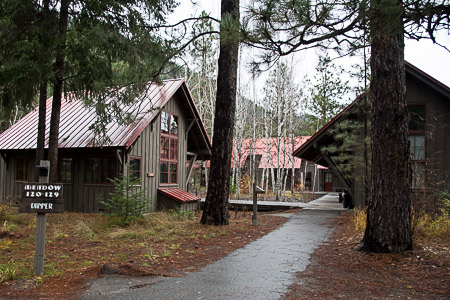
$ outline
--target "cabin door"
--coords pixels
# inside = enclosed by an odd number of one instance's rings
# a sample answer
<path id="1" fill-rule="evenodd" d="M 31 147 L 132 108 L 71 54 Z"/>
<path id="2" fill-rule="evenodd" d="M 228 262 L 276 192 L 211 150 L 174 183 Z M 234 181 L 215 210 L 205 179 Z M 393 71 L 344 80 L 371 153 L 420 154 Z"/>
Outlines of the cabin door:
<path id="1" fill-rule="evenodd" d="M 333 190 L 333 177 L 332 173 L 325 173 L 324 188 L 325 191 L 330 192 Z"/>

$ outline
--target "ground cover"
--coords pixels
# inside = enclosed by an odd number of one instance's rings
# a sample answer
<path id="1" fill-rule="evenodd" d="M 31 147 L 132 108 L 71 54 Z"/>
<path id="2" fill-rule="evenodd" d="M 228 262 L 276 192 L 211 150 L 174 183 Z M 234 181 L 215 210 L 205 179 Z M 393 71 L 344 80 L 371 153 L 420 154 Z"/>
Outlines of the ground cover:
<path id="1" fill-rule="evenodd" d="M 352 210 L 342 214 L 334 223 L 334 231 L 327 241 L 316 250 L 311 259 L 311 263 L 304 272 L 298 273 L 297 280 L 286 297 L 287 300 L 300 299 L 450 299 L 450 254 L 449 247 L 450 235 L 442 236 L 431 240 L 424 237 L 415 239 L 415 249 L 401 254 L 371 254 L 359 252 L 358 249 L 362 236 L 361 232 L 355 230 L 355 226 L 352 222 Z"/>
<path id="2" fill-rule="evenodd" d="M 178 212 L 149 214 L 146 218 L 132 222 L 128 227 L 118 226 L 118 221 L 101 215 L 72 213 L 56 214 L 48 214 L 47 221 L 45 272 L 44 276 L 33 276 L 33 265 L 35 241 L 35 214 L 18 214 L 15 208 L 2 206 L 0 213 L 1 228 L 0 239 L 0 298 L 71 298 L 80 294 L 87 279 L 104 274 L 120 274 L 138 276 L 181 276 L 187 271 L 194 271 L 223 257 L 235 250 L 275 229 L 288 219 L 268 213 L 258 214 L 258 226 L 251 226 L 251 212 L 231 212 L 230 226 L 207 226 L 199 224 L 200 214 Z"/>

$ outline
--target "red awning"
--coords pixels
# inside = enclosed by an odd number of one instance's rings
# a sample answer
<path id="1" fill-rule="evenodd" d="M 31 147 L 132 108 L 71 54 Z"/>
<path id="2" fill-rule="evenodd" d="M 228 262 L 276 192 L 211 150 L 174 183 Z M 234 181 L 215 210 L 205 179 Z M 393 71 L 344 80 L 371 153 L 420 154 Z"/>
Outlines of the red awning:
<path id="1" fill-rule="evenodd" d="M 187 192 L 178 188 L 157 188 L 158 192 L 176 201 L 184 203 L 198 201 L 202 199 L 200 197 Z"/>

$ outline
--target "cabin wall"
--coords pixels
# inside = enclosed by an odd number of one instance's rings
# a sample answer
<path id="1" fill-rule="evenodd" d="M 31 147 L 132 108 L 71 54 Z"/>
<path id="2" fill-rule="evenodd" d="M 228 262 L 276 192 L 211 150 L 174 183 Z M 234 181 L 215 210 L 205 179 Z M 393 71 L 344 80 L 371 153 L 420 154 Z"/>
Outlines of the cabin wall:
<path id="1" fill-rule="evenodd" d="M 5 188 L 6 184 L 5 180 L 7 175 L 6 172 L 6 165 L 4 160 L 0 157 L 0 203 L 3 203 L 6 196 L 5 192 L 6 192 Z"/>
<path id="2" fill-rule="evenodd" d="M 151 204 L 147 208 L 148 211 L 156 211 L 161 205 L 157 199 L 162 199 L 157 193 L 157 189 L 160 185 L 160 145 L 161 117 L 160 115 L 141 133 L 140 137 L 131 148 L 127 158 L 128 163 L 131 157 L 137 157 L 141 158 L 141 175 L 142 183 L 141 188 L 146 190 L 146 196 L 151 199 Z M 167 103 L 162 110 L 178 116 L 178 162 L 177 179 L 178 183 L 173 185 L 163 185 L 176 187 L 186 190 L 186 163 L 187 141 L 186 134 L 187 122 L 185 113 L 180 104 L 181 99 L 176 94 Z"/>
<path id="3" fill-rule="evenodd" d="M 407 100 L 408 104 L 425 104 L 427 121 L 426 134 L 426 156 L 428 161 L 426 179 L 426 186 L 429 187 L 436 185 L 437 181 L 445 182 L 448 190 L 450 186 L 450 99 L 432 89 L 417 79 L 410 76 L 407 81 Z"/>
<path id="4" fill-rule="evenodd" d="M 20 198 L 21 198 L 23 183 L 27 181 L 16 180 L 16 171 L 17 161 L 27 159 L 27 177 L 28 181 L 33 181 L 34 172 L 35 166 L 35 159 L 32 151 L 22 151 L 17 155 L 10 153 L 6 153 L 7 160 L 7 164 L 1 158 L 0 169 L 0 186 L 1 184 L 0 191 L 1 203 L 17 203 Z"/>
<path id="5" fill-rule="evenodd" d="M 89 184 L 85 182 L 84 174 L 85 174 L 85 156 L 102 157 L 106 156 L 113 157 L 114 151 L 110 149 L 96 150 L 95 149 L 87 151 L 83 150 L 76 150 L 60 149 L 59 154 L 62 157 L 68 157 L 72 158 L 72 182 L 68 183 L 63 183 L 63 187 L 64 209 L 68 211 L 91 213 L 96 213 L 105 209 L 98 201 L 110 198 L 109 194 L 113 189 L 113 184 Z M 34 151 L 17 151 L 8 154 L 8 167 L 3 161 L 0 165 L 1 177 L 1 187 L 0 194 L 2 203 L 17 203 L 21 197 L 24 182 L 34 182 L 35 156 Z M 16 180 L 17 161 L 24 159 L 28 159 L 27 181 L 20 181 Z"/>

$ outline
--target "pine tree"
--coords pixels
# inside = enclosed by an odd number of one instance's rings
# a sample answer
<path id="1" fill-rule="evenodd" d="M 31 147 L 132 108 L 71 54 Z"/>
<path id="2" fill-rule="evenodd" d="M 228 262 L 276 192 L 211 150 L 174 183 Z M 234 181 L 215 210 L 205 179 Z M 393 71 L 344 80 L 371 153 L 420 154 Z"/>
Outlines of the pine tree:
<path id="1" fill-rule="evenodd" d="M 231 159 L 232 149 L 234 118 L 236 103 L 238 59 L 239 49 L 239 0 L 221 0 L 221 12 L 222 18 L 220 32 L 220 48 L 218 65 L 217 94 L 215 115 L 213 145 L 210 174 L 208 189 L 201 221 L 202 224 L 221 225 L 227 225 L 229 222 L 228 201 L 230 182 Z"/>
<path id="2" fill-rule="evenodd" d="M 110 200 L 106 201 L 100 201 L 111 215 L 121 217 L 121 223 L 127 225 L 132 217 L 142 217 L 144 210 L 151 201 L 145 195 L 146 191 L 140 187 L 141 182 L 140 178 L 134 176 L 132 172 L 130 172 L 130 166 L 127 164 L 127 173 L 120 178 L 109 179 L 114 185 L 114 189 L 110 194 Z"/>
<path id="3" fill-rule="evenodd" d="M 263 63 L 270 63 L 282 56 L 311 47 L 317 46 L 336 49 L 341 52 L 352 51 L 366 45 L 363 35 L 368 22 L 371 51 L 371 71 L 370 100 L 373 104 L 371 114 L 371 141 L 372 159 L 371 194 L 368 210 L 367 226 L 362 245 L 361 250 L 372 252 L 400 252 L 411 248 L 410 183 L 408 146 L 406 121 L 407 117 L 405 94 L 406 88 L 404 66 L 404 36 L 415 39 L 428 38 L 436 42 L 435 32 L 440 29 L 449 29 L 450 8 L 446 0 L 430 0 L 408 1 L 388 0 L 344 1 L 327 0 L 316 2 L 287 0 L 283 1 L 263 0 L 254 0 L 248 8 L 249 14 L 245 21 L 245 43 L 267 51 L 259 61 Z"/>

